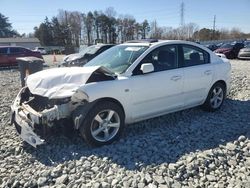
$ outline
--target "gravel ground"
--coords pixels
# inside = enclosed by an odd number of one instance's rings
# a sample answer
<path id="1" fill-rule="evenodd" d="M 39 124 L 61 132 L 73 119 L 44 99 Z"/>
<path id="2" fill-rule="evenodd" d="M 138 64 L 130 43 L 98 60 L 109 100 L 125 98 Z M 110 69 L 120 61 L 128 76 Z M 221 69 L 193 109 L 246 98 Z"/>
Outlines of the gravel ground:
<path id="1" fill-rule="evenodd" d="M 250 187 L 250 61 L 244 61 L 232 60 L 232 90 L 221 110 L 215 113 L 207 113 L 198 108 L 189 109 L 127 126 L 126 132 L 121 140 L 111 145 L 98 148 L 89 148 L 77 134 L 66 136 L 55 135 L 48 140 L 47 144 L 35 149 L 21 141 L 14 128 L 9 121 L 9 112 L 11 103 L 20 88 L 19 75 L 16 70 L 8 70 L 0 71 L 0 84 L 1 88 L 0 99 L 0 187 L 70 187 L 78 188 L 93 187 L 97 188 L 120 187 L 147 187 L 151 188 L 158 187 L 209 187 L 213 188 L 232 187 Z"/>

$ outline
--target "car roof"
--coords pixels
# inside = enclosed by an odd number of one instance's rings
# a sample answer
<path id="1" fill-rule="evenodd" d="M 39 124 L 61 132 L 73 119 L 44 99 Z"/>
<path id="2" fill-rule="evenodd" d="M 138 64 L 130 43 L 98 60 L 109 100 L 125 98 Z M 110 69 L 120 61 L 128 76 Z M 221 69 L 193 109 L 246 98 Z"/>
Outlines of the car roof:
<path id="1" fill-rule="evenodd" d="M 30 49 L 20 46 L 0 46 L 0 48 L 19 48 L 28 49 L 28 50 Z"/>
<path id="2" fill-rule="evenodd" d="M 195 42 L 188 41 L 182 40 L 156 40 L 150 41 L 146 40 L 146 42 L 143 38 L 143 40 L 135 40 L 135 42 L 131 41 L 126 42 L 120 45 L 124 45 L 141 46 L 149 46 L 153 47 L 154 46 L 158 46 L 166 44 L 183 44 L 192 45 L 203 49 L 207 49 L 205 47 L 200 44 L 199 44 Z"/>
<path id="3" fill-rule="evenodd" d="M 99 43 L 93 46 L 97 46 L 100 47 L 107 46 L 114 46 L 116 44 L 107 44 Z"/>
<path id="4" fill-rule="evenodd" d="M 136 40 L 126 41 L 126 43 L 154 43 L 160 41 L 157 39 L 142 39 L 140 40 Z"/>

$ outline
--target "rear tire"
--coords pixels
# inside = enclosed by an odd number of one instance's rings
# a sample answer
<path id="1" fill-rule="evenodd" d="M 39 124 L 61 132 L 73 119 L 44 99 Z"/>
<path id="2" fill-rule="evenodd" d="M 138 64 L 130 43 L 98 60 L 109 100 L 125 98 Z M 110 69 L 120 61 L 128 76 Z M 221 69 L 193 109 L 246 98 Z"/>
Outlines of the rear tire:
<path id="1" fill-rule="evenodd" d="M 207 98 L 205 102 L 202 106 L 203 110 L 211 112 L 213 112 L 219 109 L 222 105 L 226 96 L 226 89 L 224 84 L 220 83 L 215 83 L 210 90 L 208 94 Z"/>
<path id="2" fill-rule="evenodd" d="M 88 113 L 85 117 L 87 117 L 85 119 L 80 126 L 80 133 L 88 145 L 93 146 L 100 146 L 108 144 L 110 144 L 115 141 L 119 139 L 123 131 L 125 125 L 124 121 L 125 117 L 124 113 L 121 107 L 115 103 L 113 102 L 105 101 L 103 102 L 98 102 Z"/>

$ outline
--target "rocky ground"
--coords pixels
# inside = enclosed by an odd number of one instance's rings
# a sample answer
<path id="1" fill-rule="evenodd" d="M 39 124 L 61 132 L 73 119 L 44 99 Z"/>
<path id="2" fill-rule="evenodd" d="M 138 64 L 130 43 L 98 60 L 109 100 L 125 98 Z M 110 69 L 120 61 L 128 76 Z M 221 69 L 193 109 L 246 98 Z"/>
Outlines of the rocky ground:
<path id="1" fill-rule="evenodd" d="M 70 137 L 62 136 L 51 137 L 46 144 L 36 149 L 26 144 L 18 137 L 14 127 L 10 125 L 9 117 L 10 105 L 15 96 L 20 88 L 19 73 L 14 70 L 8 70 L 0 71 L 0 84 L 1 88 L 0 95 L 0 187 L 71 187 L 78 188 L 93 187 L 97 188 L 120 187 L 147 187 L 151 188 L 158 187 L 209 187 L 214 188 L 233 187 L 250 187 L 250 61 L 244 61 L 232 60 L 232 90 L 221 110 L 215 113 L 209 113 L 197 108 L 187 110 L 127 126 L 126 132 L 121 140 L 111 145 L 98 148 L 89 148 L 76 133 Z"/>

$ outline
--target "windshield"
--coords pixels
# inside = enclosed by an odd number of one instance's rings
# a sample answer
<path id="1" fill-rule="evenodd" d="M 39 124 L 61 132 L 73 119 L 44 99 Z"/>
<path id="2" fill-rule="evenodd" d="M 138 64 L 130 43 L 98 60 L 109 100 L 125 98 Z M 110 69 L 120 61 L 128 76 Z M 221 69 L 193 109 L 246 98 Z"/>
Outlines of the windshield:
<path id="1" fill-rule="evenodd" d="M 233 45 L 231 44 L 223 44 L 223 45 L 219 47 L 221 48 L 233 48 Z"/>
<path id="2" fill-rule="evenodd" d="M 148 49 L 148 46 L 140 46 L 124 45 L 120 45 L 111 48 L 96 57 L 87 63 L 85 66 L 102 66 L 110 70 L 115 73 L 119 74 L 125 72 L 130 65 L 132 65 L 135 60 L 147 49 Z"/>
<path id="3" fill-rule="evenodd" d="M 86 54 L 94 54 L 99 50 L 101 46 L 93 45 L 94 46 L 90 46 L 85 48 L 79 52 L 79 53 L 83 55 Z"/>

